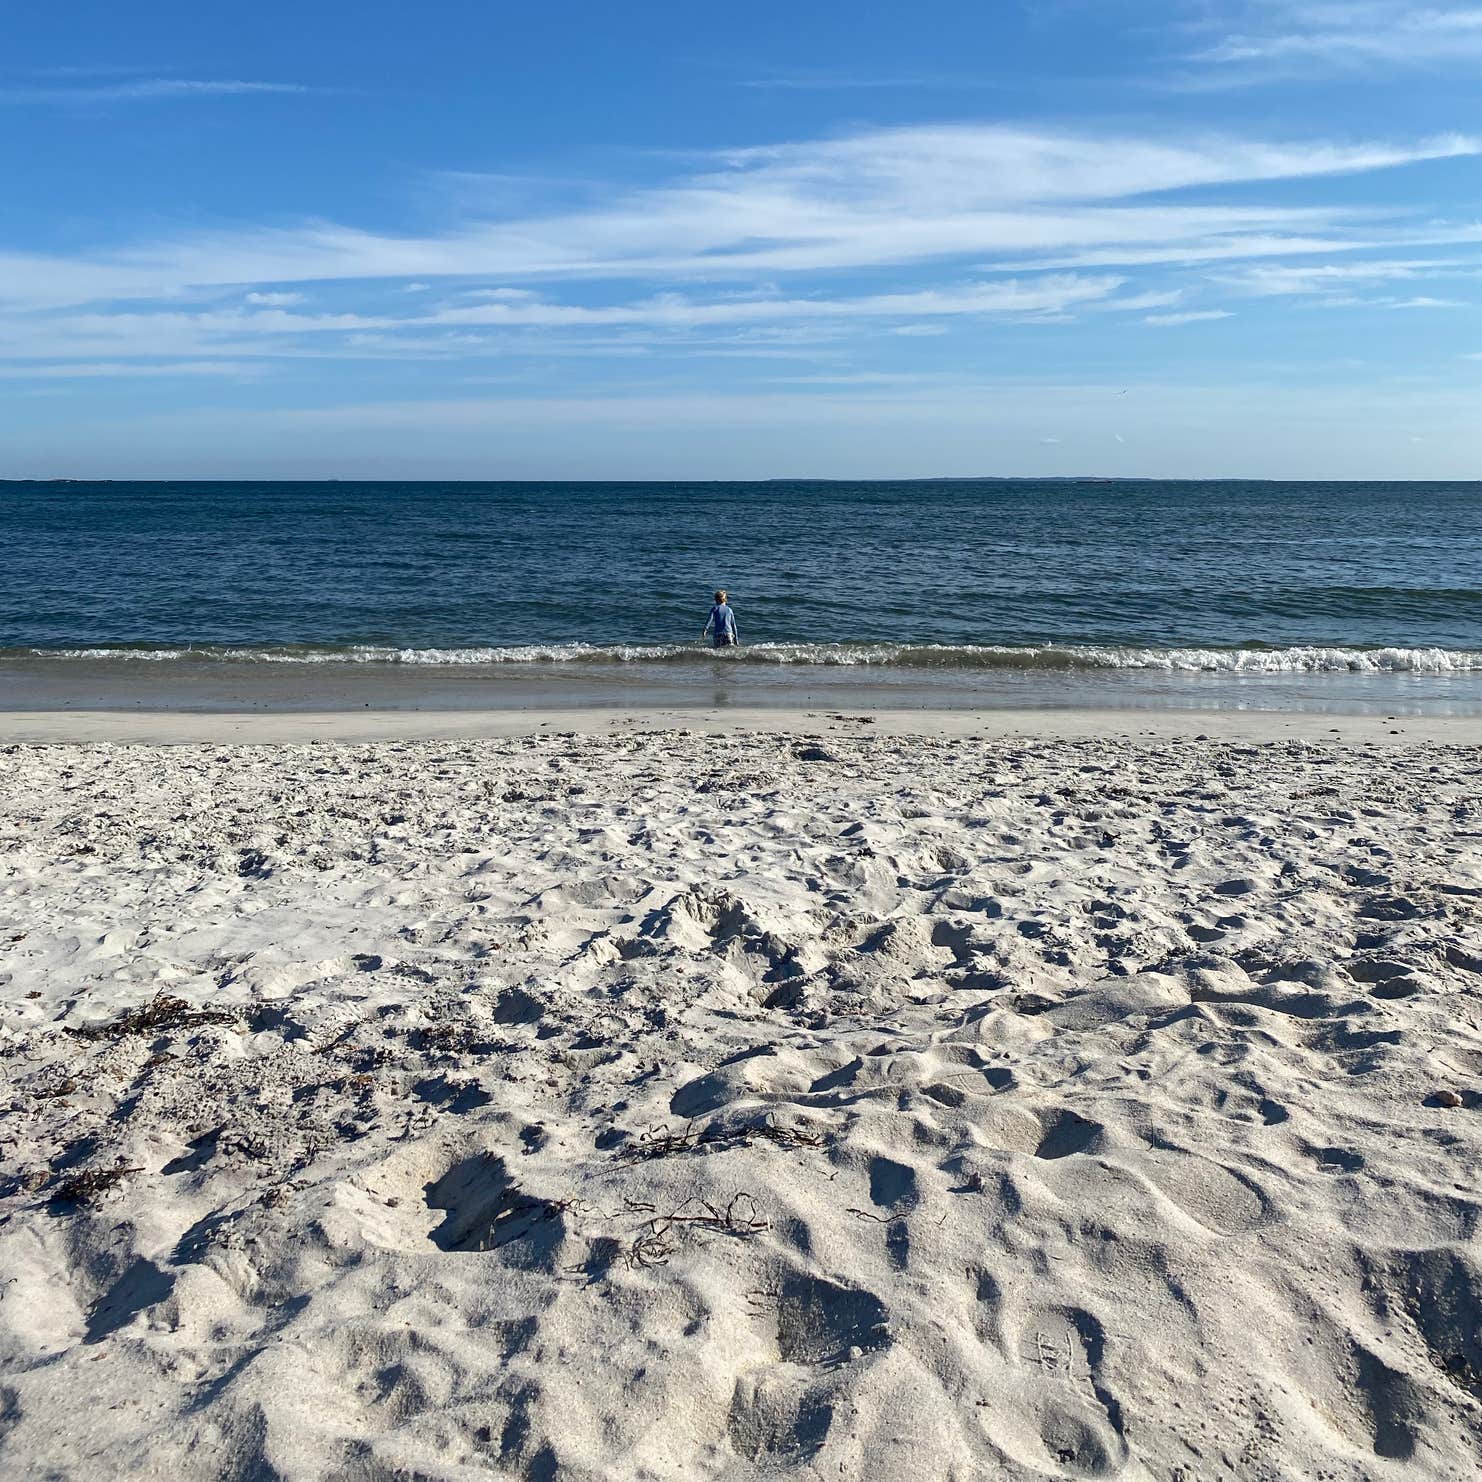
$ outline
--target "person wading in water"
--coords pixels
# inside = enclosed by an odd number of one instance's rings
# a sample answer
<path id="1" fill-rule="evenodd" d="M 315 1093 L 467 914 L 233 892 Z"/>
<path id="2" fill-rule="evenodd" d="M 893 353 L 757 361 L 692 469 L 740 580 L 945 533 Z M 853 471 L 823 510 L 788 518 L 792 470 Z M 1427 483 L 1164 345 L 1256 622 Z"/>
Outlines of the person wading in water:
<path id="1" fill-rule="evenodd" d="M 718 648 L 739 645 L 738 629 L 734 613 L 727 603 L 727 592 L 723 588 L 714 593 L 714 603 L 701 636 L 713 635 L 713 645 Z"/>

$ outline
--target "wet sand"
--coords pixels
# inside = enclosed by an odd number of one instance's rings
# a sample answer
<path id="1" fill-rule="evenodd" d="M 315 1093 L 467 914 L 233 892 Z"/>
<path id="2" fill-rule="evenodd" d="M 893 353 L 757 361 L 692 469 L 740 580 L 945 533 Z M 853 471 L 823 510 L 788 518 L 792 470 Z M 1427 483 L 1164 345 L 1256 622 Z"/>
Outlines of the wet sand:
<path id="1" fill-rule="evenodd" d="M 1408 746 L 1421 742 L 1475 744 L 1482 733 L 1482 720 L 1468 715 L 1339 714 L 1312 711 L 1096 709 L 1070 706 L 1026 708 L 874 708 L 856 703 L 842 710 L 721 706 L 520 708 L 310 709 L 286 711 L 63 709 L 0 710 L 0 742 L 210 743 L 275 744 L 501 738 L 566 733 L 593 736 L 624 732 L 687 731 L 702 735 L 824 734 L 868 725 L 879 735 L 927 737 L 1156 740 L 1305 741 L 1321 744 Z"/>

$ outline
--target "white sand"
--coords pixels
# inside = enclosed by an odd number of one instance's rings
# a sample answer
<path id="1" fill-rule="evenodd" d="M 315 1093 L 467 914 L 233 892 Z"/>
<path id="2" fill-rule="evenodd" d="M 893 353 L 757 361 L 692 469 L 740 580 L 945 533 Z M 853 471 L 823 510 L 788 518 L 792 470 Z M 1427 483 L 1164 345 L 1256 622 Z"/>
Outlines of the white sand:
<path id="1" fill-rule="evenodd" d="M 1258 723 L 1128 715 L 1081 740 L 1017 738 L 983 715 L 953 723 L 964 735 L 895 735 L 923 723 L 768 717 L 741 735 L 699 717 L 686 733 L 556 718 L 534 736 L 251 747 L 70 745 L 0 747 L 0 1472 L 7 1478 L 692 1479 L 1465 1478 L 1482 1467 L 1482 754 L 1454 727 L 1289 717 Z M 184 741 L 196 725 L 307 735 L 302 719 L 129 717 L 112 734 Z M 140 1025 L 124 1017 L 162 993 L 218 1021 Z M 52 718 L 53 733 L 94 734 L 108 719 Z"/>

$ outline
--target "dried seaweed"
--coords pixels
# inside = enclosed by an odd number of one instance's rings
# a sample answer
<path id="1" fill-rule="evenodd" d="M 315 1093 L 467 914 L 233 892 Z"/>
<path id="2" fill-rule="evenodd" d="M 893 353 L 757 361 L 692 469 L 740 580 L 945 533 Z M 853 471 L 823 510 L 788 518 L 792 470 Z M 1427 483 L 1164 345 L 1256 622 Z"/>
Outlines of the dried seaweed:
<path id="1" fill-rule="evenodd" d="M 906 1218 L 905 1213 L 880 1214 L 854 1207 L 848 1207 L 846 1212 L 860 1220 L 884 1224 L 889 1224 Z"/>
<path id="2" fill-rule="evenodd" d="M 802 1147 L 817 1148 L 826 1145 L 827 1138 L 820 1133 L 769 1125 L 750 1125 L 733 1128 L 711 1126 L 697 1130 L 691 1122 L 682 1132 L 674 1133 L 657 1128 L 647 1129 L 620 1157 L 619 1162 L 628 1165 L 708 1148 L 746 1147 L 760 1141 L 786 1148 Z"/>
<path id="3" fill-rule="evenodd" d="M 31 1092 L 33 1099 L 50 1099 L 66 1097 L 78 1090 L 78 1083 L 70 1077 L 66 1077 L 58 1082 L 46 1087 L 33 1088 Z"/>
<path id="4" fill-rule="evenodd" d="M 211 1024 L 230 1024 L 236 1022 L 236 1015 L 229 1011 L 217 1009 L 197 1009 L 182 999 L 160 992 L 147 1003 L 106 1024 L 80 1027 L 68 1026 L 68 1033 L 82 1040 L 119 1039 L 129 1036 L 193 1028 Z"/>
<path id="5" fill-rule="evenodd" d="M 65 1179 L 56 1186 L 51 1195 L 51 1202 L 60 1205 L 93 1204 L 104 1194 L 124 1180 L 128 1175 L 140 1172 L 141 1168 L 129 1166 L 118 1166 L 111 1168 L 98 1168 L 84 1170 Z"/>
<path id="6" fill-rule="evenodd" d="M 648 1221 L 646 1229 L 632 1242 L 626 1254 L 627 1263 L 631 1268 L 646 1269 L 666 1265 L 685 1235 L 695 1232 L 709 1232 L 735 1238 L 749 1238 L 771 1227 L 770 1222 L 758 1217 L 759 1206 L 754 1196 L 745 1191 L 737 1193 L 722 1209 L 693 1196 L 666 1215 L 656 1215 Z M 624 1201 L 634 1210 L 653 1208 Z"/>

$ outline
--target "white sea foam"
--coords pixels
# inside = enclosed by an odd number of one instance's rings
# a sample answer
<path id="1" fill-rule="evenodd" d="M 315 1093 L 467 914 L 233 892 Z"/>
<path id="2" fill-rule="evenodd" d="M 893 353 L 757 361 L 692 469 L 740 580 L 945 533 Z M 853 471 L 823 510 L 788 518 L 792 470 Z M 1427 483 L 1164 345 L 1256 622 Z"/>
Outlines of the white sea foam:
<path id="1" fill-rule="evenodd" d="M 849 644 L 761 643 L 725 651 L 698 645 L 626 644 L 603 646 L 573 643 L 474 647 L 314 646 L 290 647 L 99 647 L 11 650 L 6 657 L 61 661 L 170 663 L 415 665 L 460 667 L 563 664 L 666 664 L 723 663 L 975 670 L 1134 670 L 1242 675 L 1319 674 L 1400 674 L 1439 675 L 1482 672 L 1482 650 L 1429 647 L 1169 647 L 1068 644 L 1033 646 L 864 643 Z"/>

